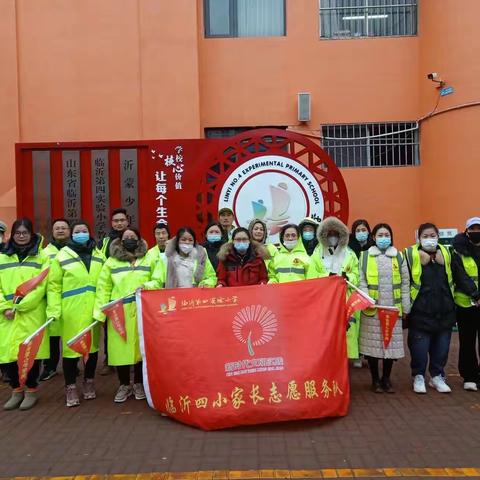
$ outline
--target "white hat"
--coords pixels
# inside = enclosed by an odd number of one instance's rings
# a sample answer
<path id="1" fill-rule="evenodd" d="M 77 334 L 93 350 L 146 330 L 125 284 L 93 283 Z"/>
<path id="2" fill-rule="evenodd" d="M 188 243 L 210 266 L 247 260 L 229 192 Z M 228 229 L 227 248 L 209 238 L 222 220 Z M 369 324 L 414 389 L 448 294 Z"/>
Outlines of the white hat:
<path id="1" fill-rule="evenodd" d="M 469 218 L 466 222 L 466 227 L 467 229 L 473 226 L 474 225 L 480 225 L 480 217 L 471 217 L 473 218 Z"/>

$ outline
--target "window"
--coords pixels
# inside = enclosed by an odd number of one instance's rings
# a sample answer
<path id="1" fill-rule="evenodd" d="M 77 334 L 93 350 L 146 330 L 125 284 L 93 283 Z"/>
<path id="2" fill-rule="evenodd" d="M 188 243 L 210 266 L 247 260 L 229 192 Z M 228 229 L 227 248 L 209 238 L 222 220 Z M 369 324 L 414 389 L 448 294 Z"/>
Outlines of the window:
<path id="1" fill-rule="evenodd" d="M 336 39 L 366 37 L 391 36 L 411 36 L 417 34 L 417 0 L 320 0 L 320 37 L 325 38 L 332 38 Z"/>
<path id="2" fill-rule="evenodd" d="M 332 158 L 338 167 L 386 167 L 419 165 L 419 132 L 417 122 L 402 122 L 398 123 L 343 124 L 339 125 L 325 125 L 322 129 L 322 146 Z"/>
<path id="3" fill-rule="evenodd" d="M 204 0 L 204 15 L 205 37 L 250 37 L 281 36 L 285 36 L 285 0 Z"/>
<path id="4" fill-rule="evenodd" d="M 214 128 L 205 128 L 204 133 L 205 131 L 205 138 L 225 138 L 234 136 L 248 130 L 251 130 L 257 128 L 265 128 L 286 129 L 286 126 L 262 126 L 260 127 L 236 127 Z"/>

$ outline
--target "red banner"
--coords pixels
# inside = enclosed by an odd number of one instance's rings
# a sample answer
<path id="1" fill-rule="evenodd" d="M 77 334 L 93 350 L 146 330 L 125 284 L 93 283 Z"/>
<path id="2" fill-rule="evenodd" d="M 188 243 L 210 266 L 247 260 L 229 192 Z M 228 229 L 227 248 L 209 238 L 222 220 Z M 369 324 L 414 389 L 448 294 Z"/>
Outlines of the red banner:
<path id="1" fill-rule="evenodd" d="M 138 292 L 137 303 L 145 377 L 144 384 L 150 406 L 182 422 L 209 430 L 249 424 L 347 415 L 349 401 L 349 388 L 345 332 L 345 282 L 340 276 L 283 284 L 216 289 L 179 289 Z"/>
<path id="2" fill-rule="evenodd" d="M 34 289 L 45 279 L 49 272 L 49 267 L 40 272 L 40 274 L 28 280 L 21 284 L 16 288 L 13 300 L 13 304 L 18 304 L 22 298 L 23 298 L 30 292 Z"/>
<path id="3" fill-rule="evenodd" d="M 91 330 L 89 330 L 83 334 L 83 335 L 76 339 L 72 342 L 67 342 L 68 347 L 82 356 L 85 363 L 88 359 L 89 353 L 91 348 L 92 338 L 92 334 Z"/>
<path id="4" fill-rule="evenodd" d="M 388 349 L 393 333 L 393 331 L 399 316 L 399 312 L 397 309 L 377 308 L 378 316 L 381 325 L 382 335 L 383 335 L 384 347 Z"/>
<path id="5" fill-rule="evenodd" d="M 27 343 L 21 343 L 19 347 L 18 357 L 17 361 L 20 387 L 24 387 L 29 372 L 32 367 L 39 349 L 42 342 L 45 330 L 43 328 L 38 334 L 33 336 Z"/>
<path id="6" fill-rule="evenodd" d="M 102 310 L 111 322 L 114 329 L 123 339 L 125 342 L 127 339 L 127 334 L 125 324 L 125 316 L 124 312 L 123 299 L 119 299 L 110 303 L 105 307 L 102 308 Z"/>
<path id="7" fill-rule="evenodd" d="M 348 322 L 351 317 L 357 311 L 363 310 L 370 307 L 374 305 L 374 302 L 370 299 L 363 295 L 358 291 L 354 291 L 348 300 L 347 305 L 346 321 Z"/>

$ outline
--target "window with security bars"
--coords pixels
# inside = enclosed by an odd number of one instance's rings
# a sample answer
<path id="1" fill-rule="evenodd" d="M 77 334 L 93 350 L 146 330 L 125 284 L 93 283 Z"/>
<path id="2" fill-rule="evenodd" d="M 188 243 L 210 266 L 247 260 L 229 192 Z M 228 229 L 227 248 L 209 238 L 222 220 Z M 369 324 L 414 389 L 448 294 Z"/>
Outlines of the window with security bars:
<path id="1" fill-rule="evenodd" d="M 262 126 L 260 127 L 235 127 L 213 128 L 205 128 L 204 130 L 205 134 L 205 138 L 224 138 L 231 137 L 244 132 L 244 131 L 251 130 L 257 128 L 266 128 L 285 129 L 288 127 L 284 126 Z"/>
<path id="2" fill-rule="evenodd" d="M 278 36 L 285 36 L 286 27 L 285 24 L 285 0 L 204 0 L 204 17 L 205 37 L 209 38 L 216 37 L 255 37 Z"/>
<path id="3" fill-rule="evenodd" d="M 367 37 L 402 36 L 412 36 L 417 35 L 417 0 L 320 0 L 320 34 L 321 38 L 337 39 Z"/>
<path id="4" fill-rule="evenodd" d="M 419 132 L 417 122 L 397 122 L 393 123 L 348 124 L 330 125 L 323 125 L 322 130 L 322 146 L 334 161 L 337 166 L 342 168 L 355 167 L 382 167 L 411 166 L 419 164 Z"/>

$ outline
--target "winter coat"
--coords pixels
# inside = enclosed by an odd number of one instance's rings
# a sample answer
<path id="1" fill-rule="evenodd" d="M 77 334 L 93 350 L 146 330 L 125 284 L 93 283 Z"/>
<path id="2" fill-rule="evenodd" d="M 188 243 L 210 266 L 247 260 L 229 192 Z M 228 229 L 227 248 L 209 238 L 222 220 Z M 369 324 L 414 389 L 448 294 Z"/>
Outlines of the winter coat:
<path id="1" fill-rule="evenodd" d="M 383 337 L 380 323 L 376 312 L 374 316 L 369 316 L 362 313 L 360 324 L 359 348 L 361 354 L 377 358 L 385 358 L 396 359 L 404 357 L 404 352 L 402 326 L 402 322 L 400 317 L 394 328 L 391 341 L 387 349 L 384 348 Z M 394 306 L 394 299 L 392 281 L 392 259 L 397 256 L 398 250 L 392 246 L 382 253 L 376 246 L 372 246 L 368 251 L 369 256 L 375 257 L 378 269 L 378 305 L 389 306 Z M 408 314 L 410 311 L 410 279 L 406 260 L 402 260 L 400 268 L 401 272 L 401 290 L 403 314 Z M 360 267 L 360 289 L 368 294 L 368 289 L 366 277 L 362 269 Z"/>
<path id="2" fill-rule="evenodd" d="M 267 249 L 262 245 L 257 242 L 252 241 L 249 248 L 244 256 L 240 256 L 235 250 L 232 242 L 223 245 L 218 255 L 219 261 L 217 271 L 218 285 L 227 286 L 235 286 L 256 285 L 268 282 L 268 275 L 264 260 L 269 257 Z"/>
<path id="3" fill-rule="evenodd" d="M 452 243 L 454 251 L 452 255 L 452 272 L 455 285 L 455 290 L 457 290 L 472 298 L 472 300 L 476 301 L 480 300 L 480 291 L 472 280 L 467 274 L 464 267 L 461 256 L 472 257 L 476 264 L 480 274 L 480 247 L 473 245 L 464 232 L 455 236 Z"/>
<path id="4" fill-rule="evenodd" d="M 111 256 L 111 252 L 110 248 L 113 241 L 120 238 L 122 232 L 115 230 L 112 229 L 107 236 L 103 238 L 103 240 L 99 243 L 98 247 L 102 252 L 107 259 Z"/>
<path id="5" fill-rule="evenodd" d="M 56 256 L 60 250 L 54 243 L 49 243 L 43 250 L 46 255 L 48 256 L 50 260 L 53 260 Z"/>
<path id="6" fill-rule="evenodd" d="M 47 317 L 55 317 L 61 326 L 61 333 L 63 345 L 63 358 L 77 358 L 82 356 L 69 348 L 67 342 L 93 322 L 93 310 L 95 301 L 97 282 L 105 260 L 103 253 L 93 245 L 88 268 L 77 253 L 69 246 L 62 248 L 56 258 L 52 261 L 48 279 L 47 294 Z M 92 342 L 90 353 L 98 352 L 100 329 L 98 325 L 92 329 Z"/>
<path id="7" fill-rule="evenodd" d="M 166 267 L 166 265 L 167 261 L 165 251 L 161 252 L 159 247 L 160 246 L 156 245 L 155 246 L 149 249 L 147 253 L 147 254 L 152 262 L 156 262 L 160 260 L 162 260 Z"/>
<path id="8" fill-rule="evenodd" d="M 318 231 L 319 223 L 311 218 L 307 217 L 300 222 L 299 227 L 301 234 L 303 234 L 303 228 L 308 225 L 314 227 L 315 233 L 313 240 L 304 240 L 302 236 L 302 242 L 308 255 L 311 256 L 318 244 Z"/>
<path id="9" fill-rule="evenodd" d="M 416 330 L 420 330 L 426 332 L 436 332 L 451 329 L 456 321 L 456 317 L 455 304 L 448 280 L 445 265 L 445 260 L 440 249 L 438 248 L 435 255 L 435 261 L 432 261 L 430 253 L 424 251 L 419 247 L 415 246 L 412 248 L 418 248 L 422 270 L 420 281 L 420 289 L 413 303 L 408 319 L 408 327 Z M 446 261 L 450 261 L 449 257 Z"/>
<path id="10" fill-rule="evenodd" d="M 102 306 L 112 301 L 134 293 L 136 289 L 142 286 L 147 289 L 152 288 L 160 288 L 164 285 L 151 279 L 157 273 L 157 278 L 161 279 L 161 273 L 164 269 L 163 262 L 154 262 L 147 255 L 147 244 L 142 240 L 137 249 L 132 253 L 127 251 L 123 246 L 119 238 L 112 242 L 110 249 L 111 256 L 105 262 L 98 278 L 96 295 L 93 315 L 94 319 L 104 322 L 106 319 L 105 315 L 101 310 Z M 135 295 L 126 297 L 123 302 L 127 337 L 126 343 L 112 326 L 111 322 L 107 322 L 108 336 L 108 359 L 109 365 L 117 366 L 124 365 L 133 365 L 141 360 L 137 322 L 137 313 Z"/>
<path id="11" fill-rule="evenodd" d="M 211 264 L 214 270 L 216 271 L 218 266 L 219 260 L 218 255 L 221 248 L 225 243 L 225 239 L 219 240 L 221 241 L 211 243 L 211 242 L 207 241 L 202 244 L 206 251 Z"/>
<path id="12" fill-rule="evenodd" d="M 19 345 L 46 322 L 46 291 L 47 279 L 43 280 L 39 285 L 25 296 L 15 308 L 15 317 L 9 321 L 2 313 L 13 308 L 13 299 L 16 288 L 21 284 L 37 276 L 44 270 L 49 267 L 50 262 L 49 258 L 41 248 L 42 237 L 37 234 L 32 245 L 25 258 L 20 262 L 11 240 L 7 245 L 4 251 L 0 256 L 0 313 L 0 363 L 8 363 L 17 361 Z M 36 359 L 49 359 L 49 333 L 47 328 L 42 341 Z"/>
<path id="13" fill-rule="evenodd" d="M 55 258 L 60 250 L 53 242 L 50 242 L 43 250 L 45 254 L 49 257 L 51 263 Z M 57 321 L 50 323 L 48 327 L 49 335 L 53 337 L 53 336 L 57 337 L 61 335 L 61 321 L 59 318 Z M 50 278 L 51 273 L 50 271 L 49 278 Z M 48 314 L 47 317 L 48 319 Z"/>
<path id="14" fill-rule="evenodd" d="M 215 287 L 217 283 L 216 273 L 209 259 L 205 248 L 198 244 L 197 244 L 189 255 L 193 262 L 193 270 L 192 287 Z M 180 255 L 175 248 L 176 238 L 174 237 L 167 242 L 166 252 L 167 262 L 167 267 L 165 288 L 178 288 L 178 278 L 177 274 L 176 261 Z"/>
<path id="15" fill-rule="evenodd" d="M 311 260 L 306 251 L 301 240 L 299 239 L 296 245 L 291 251 L 287 250 L 283 244 L 281 244 L 275 257 L 271 260 L 268 271 L 269 279 L 269 283 L 283 283 L 302 280 L 306 279 L 309 266 Z"/>
<path id="16" fill-rule="evenodd" d="M 370 248 L 370 247 L 375 245 L 375 243 L 371 237 L 370 234 L 365 245 L 360 245 L 360 244 L 356 238 L 355 233 L 351 233 L 349 236 L 349 241 L 348 246 L 356 255 L 359 259 L 361 252 L 366 251 Z"/>

